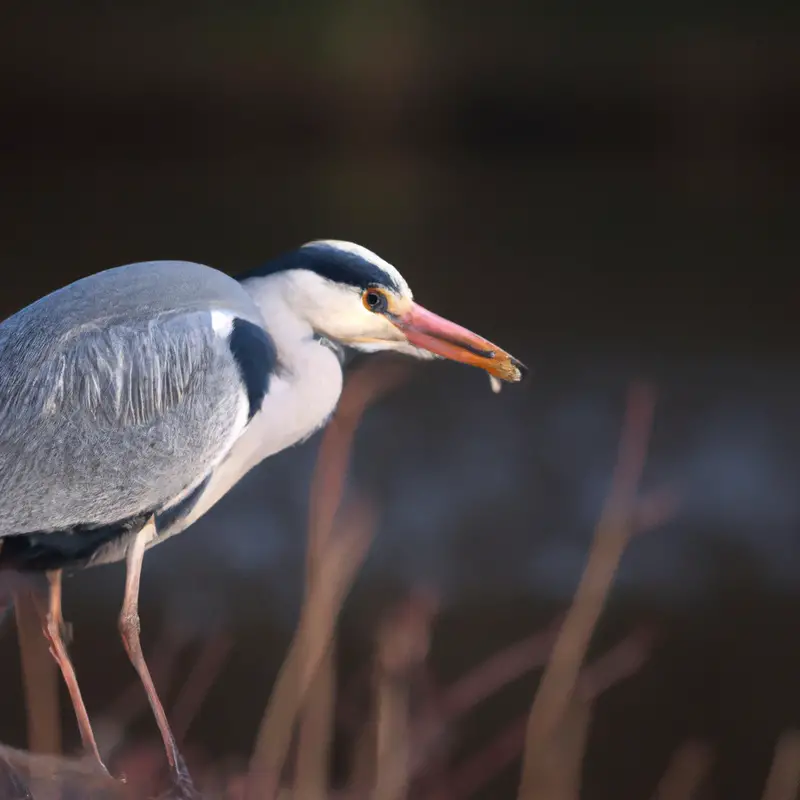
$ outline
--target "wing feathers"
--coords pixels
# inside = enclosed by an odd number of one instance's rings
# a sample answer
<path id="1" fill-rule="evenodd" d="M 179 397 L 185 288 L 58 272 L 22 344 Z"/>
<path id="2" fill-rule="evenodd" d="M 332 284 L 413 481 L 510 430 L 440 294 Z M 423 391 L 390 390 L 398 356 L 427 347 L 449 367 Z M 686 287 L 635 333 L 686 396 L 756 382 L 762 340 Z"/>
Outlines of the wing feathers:
<path id="1" fill-rule="evenodd" d="M 76 525 L 109 523 L 166 504 L 203 475 L 221 458 L 247 423 L 247 393 L 227 339 L 213 330 L 210 312 L 191 312 L 105 328 L 89 327 L 53 345 L 50 352 L 26 364 L 9 365 L 0 358 L 0 462 L 0 536 L 30 530 L 61 529 Z"/>

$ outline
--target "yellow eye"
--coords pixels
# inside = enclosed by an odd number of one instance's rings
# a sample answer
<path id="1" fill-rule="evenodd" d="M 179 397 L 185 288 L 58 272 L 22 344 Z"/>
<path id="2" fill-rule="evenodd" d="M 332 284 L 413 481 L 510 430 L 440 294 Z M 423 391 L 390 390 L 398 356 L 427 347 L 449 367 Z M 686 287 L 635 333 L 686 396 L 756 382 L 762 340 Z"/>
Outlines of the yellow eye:
<path id="1" fill-rule="evenodd" d="M 380 313 L 385 312 L 388 308 L 388 300 L 385 294 L 377 288 L 368 288 L 362 295 L 362 301 L 366 309 L 375 313 Z"/>

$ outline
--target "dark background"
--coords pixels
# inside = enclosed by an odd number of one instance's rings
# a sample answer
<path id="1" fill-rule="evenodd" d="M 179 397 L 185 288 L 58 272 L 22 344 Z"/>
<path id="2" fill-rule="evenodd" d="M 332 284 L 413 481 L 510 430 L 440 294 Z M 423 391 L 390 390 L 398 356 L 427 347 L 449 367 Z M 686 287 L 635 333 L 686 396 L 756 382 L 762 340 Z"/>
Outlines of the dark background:
<path id="1" fill-rule="evenodd" d="M 718 747 L 714 787 L 725 800 L 759 797 L 777 734 L 800 721 L 800 494 L 800 404 L 797 269 L 800 246 L 800 13 L 795 2 L 547 3 L 306 2 L 155 3 L 5 4 L 0 35 L 0 313 L 4 315 L 69 281 L 97 270 L 137 260 L 180 258 L 238 272 L 312 238 L 351 238 L 398 265 L 422 303 L 500 343 L 533 367 L 533 381 L 494 396 L 481 373 L 446 364 L 421 365 L 410 382 L 371 411 L 359 435 L 353 477 L 379 499 L 383 513 L 377 542 L 348 606 L 343 633 L 353 654 L 368 647 L 374 621 L 392 597 L 418 582 L 437 587 L 446 603 L 432 657 L 442 676 L 453 675 L 548 620 L 572 595 L 611 472 L 627 384 L 633 377 L 651 380 L 661 392 L 646 488 L 668 482 L 682 492 L 679 516 L 635 541 L 626 555 L 600 637 L 618 637 L 638 623 L 655 624 L 662 641 L 641 674 L 610 692 L 599 705 L 586 764 L 585 798 L 648 798 L 673 749 L 689 735 L 705 736 Z M 262 465 L 191 531 L 148 556 L 143 583 L 143 636 L 154 636 L 164 611 L 201 628 L 222 620 L 237 646 L 192 734 L 214 754 L 246 753 L 300 607 L 308 481 L 317 438 Z M 115 630 L 123 570 L 115 565 L 67 580 L 66 611 L 76 630 L 73 653 L 91 713 L 131 679 Z M 25 744 L 13 626 L 3 626 L 0 680 L 5 688 L 0 741 Z M 521 681 L 467 734 L 478 738 L 527 706 L 534 683 Z M 512 773 L 491 797 L 512 797 Z"/>

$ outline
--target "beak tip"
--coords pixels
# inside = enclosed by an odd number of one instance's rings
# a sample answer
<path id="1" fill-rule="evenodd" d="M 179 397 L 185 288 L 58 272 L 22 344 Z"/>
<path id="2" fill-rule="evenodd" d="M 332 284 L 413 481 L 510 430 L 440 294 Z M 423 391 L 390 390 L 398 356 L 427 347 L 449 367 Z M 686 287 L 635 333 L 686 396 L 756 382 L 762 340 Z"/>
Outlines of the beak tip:
<path id="1" fill-rule="evenodd" d="M 524 381 L 529 371 L 528 367 L 517 359 L 504 352 L 502 359 L 495 365 L 487 369 L 493 381 L 493 389 L 494 387 L 494 381 L 517 384 Z"/>
<path id="2" fill-rule="evenodd" d="M 519 373 L 520 378 L 519 379 L 520 381 L 526 378 L 529 372 L 529 368 L 519 360 L 512 358 L 512 363 Z"/>
<path id="3" fill-rule="evenodd" d="M 513 382 L 519 383 L 524 381 L 528 375 L 529 369 L 526 365 L 514 357 L 510 357 L 510 362 L 517 374 L 516 378 Z"/>

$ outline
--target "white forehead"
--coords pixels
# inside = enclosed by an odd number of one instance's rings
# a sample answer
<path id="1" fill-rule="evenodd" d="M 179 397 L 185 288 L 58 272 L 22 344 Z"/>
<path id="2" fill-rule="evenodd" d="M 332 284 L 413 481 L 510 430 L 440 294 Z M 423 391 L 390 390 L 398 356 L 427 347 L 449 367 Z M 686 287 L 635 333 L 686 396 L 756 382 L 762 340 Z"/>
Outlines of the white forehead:
<path id="1" fill-rule="evenodd" d="M 320 245 L 351 254 L 363 259 L 387 273 L 400 289 L 400 294 L 412 298 L 412 293 L 407 282 L 395 267 L 370 250 L 356 243 L 339 240 L 326 239 L 308 242 L 302 246 Z"/>

